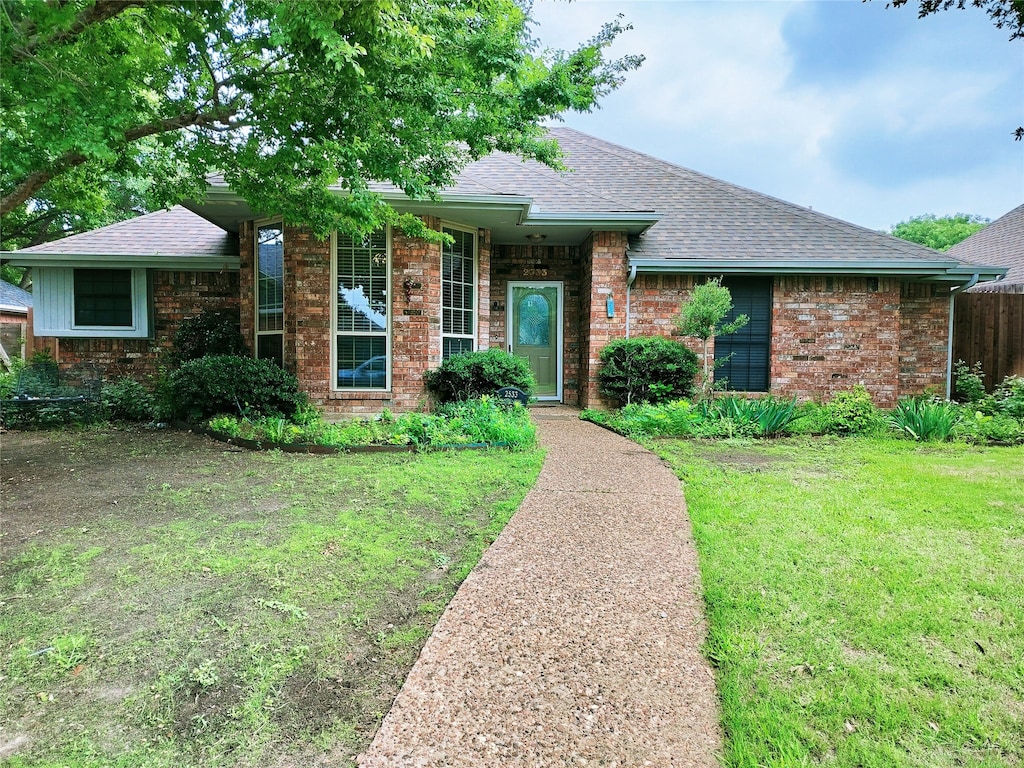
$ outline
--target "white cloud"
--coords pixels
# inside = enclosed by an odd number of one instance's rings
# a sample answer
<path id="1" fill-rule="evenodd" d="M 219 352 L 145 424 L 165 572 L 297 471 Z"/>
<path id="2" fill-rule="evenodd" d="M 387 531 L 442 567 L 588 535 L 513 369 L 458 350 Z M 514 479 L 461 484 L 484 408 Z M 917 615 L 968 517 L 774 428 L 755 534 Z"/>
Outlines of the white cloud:
<path id="1" fill-rule="evenodd" d="M 1024 144 L 1013 142 L 1009 132 L 1023 121 L 1020 94 L 1024 88 L 1020 42 L 1011 43 L 982 16 L 954 15 L 921 21 L 857 3 L 741 2 L 556 2 L 538 0 L 533 7 L 540 39 L 549 46 L 567 48 L 589 37 L 619 11 L 635 26 L 615 44 L 610 54 L 644 53 L 648 61 L 593 114 L 566 118 L 569 125 L 676 163 L 871 227 L 882 228 L 914 214 L 964 211 L 995 217 L 1024 201 Z"/>

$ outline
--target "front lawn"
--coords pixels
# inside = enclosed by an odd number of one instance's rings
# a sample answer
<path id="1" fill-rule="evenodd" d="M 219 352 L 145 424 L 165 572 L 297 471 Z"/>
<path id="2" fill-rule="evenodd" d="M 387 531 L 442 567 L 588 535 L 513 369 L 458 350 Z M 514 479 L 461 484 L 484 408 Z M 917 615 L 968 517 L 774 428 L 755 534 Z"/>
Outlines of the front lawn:
<path id="1" fill-rule="evenodd" d="M 247 452 L 181 432 L 99 429 L 44 433 L 10 433 L 3 435 L 3 527 L 0 578 L 0 758 L 16 766 L 350 766 L 390 706 L 421 646 L 460 582 L 510 517 L 539 473 L 543 454 L 538 450 L 320 456 Z"/>
<path id="2" fill-rule="evenodd" d="M 710 630 L 706 653 L 716 667 L 727 738 L 726 764 L 730 766 L 1011 766 L 1024 765 L 1024 449 L 923 445 L 888 439 L 824 439 L 765 442 L 656 441 L 655 449 L 672 464 L 683 481 L 700 557 Z"/>

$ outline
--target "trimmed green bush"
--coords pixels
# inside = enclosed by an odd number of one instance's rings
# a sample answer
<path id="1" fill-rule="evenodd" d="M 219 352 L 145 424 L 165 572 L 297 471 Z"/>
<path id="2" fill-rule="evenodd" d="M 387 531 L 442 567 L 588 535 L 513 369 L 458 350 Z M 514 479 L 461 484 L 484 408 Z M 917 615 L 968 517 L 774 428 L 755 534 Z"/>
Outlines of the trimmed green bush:
<path id="1" fill-rule="evenodd" d="M 823 426 L 827 432 L 835 434 L 864 434 L 877 430 L 883 421 L 869 394 L 863 385 L 855 385 L 851 391 L 837 392 L 826 406 Z"/>
<path id="2" fill-rule="evenodd" d="M 199 358 L 185 363 L 170 375 L 170 394 L 173 417 L 197 420 L 223 413 L 237 413 L 242 415 L 290 417 L 307 399 L 299 391 L 296 376 L 281 369 L 274 361 L 227 355 L 213 355 Z"/>
<path id="3" fill-rule="evenodd" d="M 106 417 L 112 421 L 144 422 L 153 420 L 155 415 L 154 397 L 142 384 L 132 379 L 125 377 L 116 382 L 103 385 L 101 393 L 101 399 Z"/>
<path id="4" fill-rule="evenodd" d="M 698 366 L 697 355 L 681 343 L 662 336 L 646 336 L 613 341 L 602 349 L 600 355 L 601 365 L 598 373 L 599 385 L 601 393 L 623 405 L 641 402 L 660 403 L 687 398 L 692 394 Z"/>
<path id="5" fill-rule="evenodd" d="M 172 364 L 178 365 L 201 357 L 213 355 L 224 355 L 247 356 L 249 352 L 246 342 L 240 331 L 239 313 L 237 309 L 224 309 L 220 310 L 204 310 L 198 315 L 182 320 L 174 337 L 174 349 L 171 355 Z"/>
<path id="6" fill-rule="evenodd" d="M 427 388 L 442 403 L 464 401 L 492 395 L 501 387 L 514 386 L 531 395 L 535 387 L 535 379 L 527 361 L 496 347 L 485 351 L 467 352 L 454 355 L 444 360 L 439 368 L 426 372 L 425 379 Z"/>

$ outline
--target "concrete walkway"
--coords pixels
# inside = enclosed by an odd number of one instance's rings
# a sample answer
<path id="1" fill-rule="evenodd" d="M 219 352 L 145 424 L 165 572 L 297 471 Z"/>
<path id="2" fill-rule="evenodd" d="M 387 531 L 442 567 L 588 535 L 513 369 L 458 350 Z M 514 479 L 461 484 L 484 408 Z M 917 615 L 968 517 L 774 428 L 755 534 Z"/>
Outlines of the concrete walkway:
<path id="1" fill-rule="evenodd" d="M 487 551 L 444 612 L 369 749 L 360 758 L 360 768 L 432 766 L 717 766 L 722 743 L 713 674 L 698 650 L 706 634 L 695 551 L 679 481 L 651 452 L 594 425 L 579 421 L 575 409 L 534 408 L 541 441 L 549 451 L 539 480 L 496 542 Z"/>

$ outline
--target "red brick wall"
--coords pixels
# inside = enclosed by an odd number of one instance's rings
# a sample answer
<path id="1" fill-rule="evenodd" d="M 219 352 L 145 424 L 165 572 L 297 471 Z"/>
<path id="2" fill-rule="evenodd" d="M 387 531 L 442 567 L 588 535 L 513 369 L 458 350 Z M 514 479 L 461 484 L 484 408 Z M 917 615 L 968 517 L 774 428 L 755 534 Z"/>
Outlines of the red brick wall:
<path id="1" fill-rule="evenodd" d="M 598 391 L 597 374 L 600 350 L 610 341 L 625 336 L 626 316 L 625 310 L 627 269 L 627 235 L 621 232 L 595 232 L 587 239 L 581 249 L 583 260 L 583 296 L 581 319 L 587 330 L 583 335 L 581 354 L 584 384 L 581 389 L 580 407 L 609 407 Z M 615 303 L 614 317 L 608 319 L 606 301 L 611 296 Z"/>
<path id="2" fill-rule="evenodd" d="M 581 299 L 580 282 L 581 256 L 579 247 L 527 245 L 518 246 L 500 245 L 495 247 L 492 263 L 489 323 L 491 346 L 507 349 L 507 284 L 511 281 L 561 281 L 563 285 L 563 402 L 575 405 L 580 401 L 580 343 Z"/>
<path id="3" fill-rule="evenodd" d="M 407 412 L 425 407 L 428 397 L 424 385 L 423 373 L 440 365 L 442 347 L 440 320 L 441 290 L 441 246 L 393 232 L 391 242 L 392 265 L 391 318 L 392 387 L 389 392 L 348 392 L 332 390 L 331 349 L 333 342 L 331 307 L 331 241 L 319 241 L 306 229 L 286 226 L 284 251 L 285 311 L 285 365 L 295 372 L 304 391 L 330 415 L 376 414 L 385 408 Z M 487 231 L 478 231 L 478 304 L 480 311 L 478 346 L 485 349 L 490 343 L 490 237 Z M 251 254 L 242 258 L 243 321 L 248 337 L 252 337 L 252 228 L 243 228 L 240 240 Z M 442 225 L 438 218 L 426 218 L 426 225 L 437 230 Z"/>
<path id="4" fill-rule="evenodd" d="M 948 296 L 929 284 L 902 283 L 894 278 L 807 276 L 776 276 L 773 287 L 771 370 L 771 391 L 779 395 L 827 401 L 833 394 L 863 383 L 879 406 L 892 407 L 900 396 L 919 393 L 929 386 L 945 388 Z M 696 282 L 703 282 L 703 276 L 673 275 L 640 275 L 633 286 L 631 301 L 633 309 L 632 335 L 673 335 L 672 319 Z M 700 342 L 684 338 L 689 347 L 700 354 Z"/>
<path id="5" fill-rule="evenodd" d="M 899 362 L 899 396 L 918 395 L 930 388 L 945 397 L 948 356 L 948 346 L 950 295 L 948 287 L 926 283 L 902 283 L 901 288 L 901 324 Z"/>
<path id="6" fill-rule="evenodd" d="M 197 315 L 205 309 L 220 309 L 238 306 L 239 286 L 239 274 L 235 272 L 191 272 L 156 270 L 152 271 L 154 332 L 152 339 L 118 339 L 60 338 L 57 343 L 56 357 L 62 365 L 91 362 L 101 367 L 107 380 L 128 376 L 143 382 L 157 373 L 159 366 L 173 346 L 173 337 L 181 320 Z"/>

